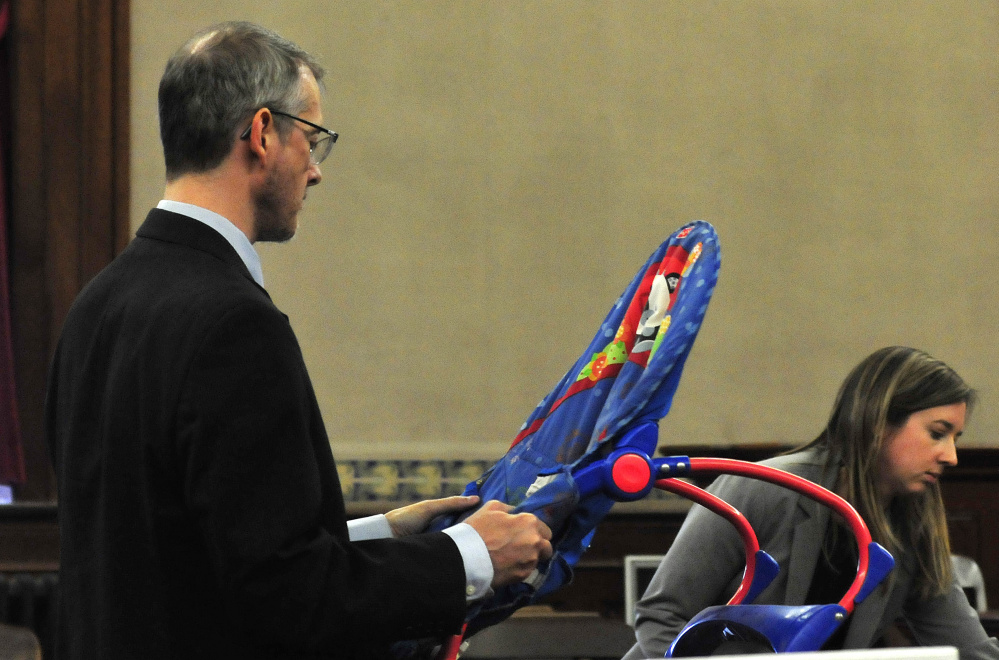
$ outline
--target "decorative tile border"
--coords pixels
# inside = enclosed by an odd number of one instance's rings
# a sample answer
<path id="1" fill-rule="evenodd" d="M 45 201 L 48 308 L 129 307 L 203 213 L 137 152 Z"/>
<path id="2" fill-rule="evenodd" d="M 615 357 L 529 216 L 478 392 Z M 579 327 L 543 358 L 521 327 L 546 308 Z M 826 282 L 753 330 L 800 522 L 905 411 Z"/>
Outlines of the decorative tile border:
<path id="1" fill-rule="evenodd" d="M 404 504 L 429 499 L 461 494 L 468 483 L 477 479 L 492 465 L 492 461 L 444 460 L 349 460 L 336 462 L 345 502 L 380 502 Z"/>
<path id="2" fill-rule="evenodd" d="M 374 503 L 383 503 L 387 505 L 403 505 L 422 500 L 462 494 L 467 484 L 478 479 L 495 461 L 442 459 L 422 460 L 348 460 L 337 461 L 337 467 L 345 502 L 349 504 Z M 654 488 L 644 501 L 686 502 L 679 496 Z"/>

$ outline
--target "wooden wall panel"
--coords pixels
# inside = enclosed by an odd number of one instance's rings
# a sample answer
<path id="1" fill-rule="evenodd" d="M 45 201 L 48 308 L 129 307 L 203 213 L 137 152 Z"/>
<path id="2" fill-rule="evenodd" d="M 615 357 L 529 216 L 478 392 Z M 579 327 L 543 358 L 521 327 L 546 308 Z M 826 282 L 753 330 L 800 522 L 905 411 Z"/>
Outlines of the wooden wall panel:
<path id="1" fill-rule="evenodd" d="M 11 263 L 12 319 L 18 393 L 28 481 L 18 489 L 19 500 L 54 501 L 55 489 L 43 438 L 43 405 L 47 367 L 66 313 L 79 289 L 128 242 L 129 34 L 129 5 L 127 0 L 20 0 L 12 4 L 11 36 L 13 128 L 11 180 Z"/>
<path id="2" fill-rule="evenodd" d="M 952 552 L 969 556 L 977 562 L 982 571 L 985 582 L 987 599 L 990 609 L 996 609 L 999 604 L 999 526 L 995 525 L 999 517 L 999 506 L 995 498 L 998 477 L 994 475 L 991 479 L 950 481 L 943 484 L 951 540 Z"/>

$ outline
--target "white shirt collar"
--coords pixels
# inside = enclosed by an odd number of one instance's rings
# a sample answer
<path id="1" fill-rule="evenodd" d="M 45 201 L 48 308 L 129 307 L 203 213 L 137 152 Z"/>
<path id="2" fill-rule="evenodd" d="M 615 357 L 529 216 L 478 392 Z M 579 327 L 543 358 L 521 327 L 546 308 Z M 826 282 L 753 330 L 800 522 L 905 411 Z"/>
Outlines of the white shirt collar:
<path id="1" fill-rule="evenodd" d="M 255 282 L 263 288 L 264 284 L 261 261 L 247 236 L 226 218 L 214 212 L 199 206 L 170 200 L 161 200 L 156 208 L 184 215 L 203 223 L 215 230 L 230 243 L 246 266 Z"/>

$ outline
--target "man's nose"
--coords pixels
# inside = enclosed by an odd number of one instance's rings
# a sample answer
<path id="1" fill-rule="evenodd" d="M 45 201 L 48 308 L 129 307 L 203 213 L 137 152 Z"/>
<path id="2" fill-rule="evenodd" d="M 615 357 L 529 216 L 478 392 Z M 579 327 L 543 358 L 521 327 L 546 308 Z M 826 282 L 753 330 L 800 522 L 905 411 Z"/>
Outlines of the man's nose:
<path id="1" fill-rule="evenodd" d="M 318 164 L 312 164 L 309 173 L 309 177 L 307 183 L 308 186 L 314 186 L 320 183 L 322 179 L 322 173 Z"/>

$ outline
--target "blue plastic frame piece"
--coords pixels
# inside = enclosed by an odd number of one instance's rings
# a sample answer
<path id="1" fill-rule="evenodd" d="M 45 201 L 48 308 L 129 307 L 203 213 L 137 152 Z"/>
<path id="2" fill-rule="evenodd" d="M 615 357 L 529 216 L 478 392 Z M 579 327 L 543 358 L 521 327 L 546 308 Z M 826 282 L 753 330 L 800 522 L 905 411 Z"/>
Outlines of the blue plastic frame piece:
<path id="1" fill-rule="evenodd" d="M 780 568 L 778 562 L 768 553 L 761 549 L 755 553 L 756 563 L 752 582 L 742 604 L 749 604 L 753 603 L 758 595 L 770 585 L 780 572 Z"/>
<path id="2" fill-rule="evenodd" d="M 894 569 L 895 561 L 891 554 L 883 547 L 875 542 L 871 542 L 868 546 L 869 559 L 867 575 L 861 588 L 854 600 L 858 603 L 863 601 L 888 575 Z"/>
<path id="3" fill-rule="evenodd" d="M 665 657 L 687 657 L 709 653 L 713 650 L 704 647 L 705 639 L 721 641 L 733 637 L 737 638 L 741 632 L 746 630 L 756 633 L 751 641 L 766 642 L 772 651 L 778 653 L 812 651 L 818 650 L 838 628 L 846 617 L 846 610 L 837 604 L 796 606 L 756 605 L 715 606 L 704 610 L 696 616 L 673 642 Z M 719 627 L 723 634 L 719 638 Z"/>
<path id="4" fill-rule="evenodd" d="M 691 471 L 690 466 L 690 458 L 687 456 L 679 455 L 655 459 L 654 462 L 660 479 L 685 477 L 689 475 Z"/>
<path id="5" fill-rule="evenodd" d="M 643 453 L 648 456 L 652 456 L 656 450 L 658 443 L 658 424 L 654 422 L 645 422 L 635 426 L 624 433 L 622 437 L 616 444 L 616 449 L 633 449 Z"/>

